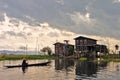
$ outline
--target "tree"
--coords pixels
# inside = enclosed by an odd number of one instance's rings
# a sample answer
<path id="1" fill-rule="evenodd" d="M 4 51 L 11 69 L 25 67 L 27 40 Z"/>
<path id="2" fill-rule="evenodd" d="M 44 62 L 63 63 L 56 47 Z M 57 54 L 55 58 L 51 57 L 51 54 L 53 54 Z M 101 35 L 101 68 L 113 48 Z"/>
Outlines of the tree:
<path id="1" fill-rule="evenodd" d="M 69 47 L 68 51 L 69 55 L 73 55 L 74 51 L 74 47 L 70 46 Z"/>
<path id="2" fill-rule="evenodd" d="M 116 43 L 115 48 L 116 52 L 119 48 L 119 47 Z"/>
<path id="3" fill-rule="evenodd" d="M 115 48 L 117 51 L 119 48 L 119 47 L 116 43 Z"/>
<path id="4" fill-rule="evenodd" d="M 50 54 L 51 56 L 52 50 L 51 48 L 47 46 L 47 47 L 42 48 L 41 51 L 43 52 L 47 52 L 49 56 Z"/>
<path id="5" fill-rule="evenodd" d="M 118 51 L 119 47 L 116 43 L 115 48 L 115 52 L 117 55 L 117 49 Z M 116 55 L 116 57 L 117 57 L 117 56 Z"/>

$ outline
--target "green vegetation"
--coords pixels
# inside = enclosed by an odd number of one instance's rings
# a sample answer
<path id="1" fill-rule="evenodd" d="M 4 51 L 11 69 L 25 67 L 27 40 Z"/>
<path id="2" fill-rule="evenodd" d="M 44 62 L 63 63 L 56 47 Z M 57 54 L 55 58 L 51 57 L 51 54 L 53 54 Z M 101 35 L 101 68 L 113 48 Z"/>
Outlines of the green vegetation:
<path id="1" fill-rule="evenodd" d="M 54 56 L 42 55 L 3 55 L 5 56 L 0 56 L 0 60 L 20 60 L 24 58 L 29 59 L 54 59 Z"/>
<path id="2" fill-rule="evenodd" d="M 0 61 L 3 60 L 20 60 L 24 58 L 29 59 L 30 60 L 31 59 L 35 59 L 33 60 L 38 59 L 54 59 L 55 57 L 55 55 L 0 55 Z M 116 62 L 120 62 L 120 54 L 104 54 L 106 55 L 101 55 L 101 57 L 97 56 L 102 59 L 98 60 L 96 59 L 98 58 L 92 59 L 94 60 L 90 59 L 91 60 L 93 61 L 100 62 L 110 62 L 111 61 Z M 84 57 L 78 59 L 81 61 L 89 60 L 89 59 L 88 59 Z"/>
<path id="3" fill-rule="evenodd" d="M 113 60 L 108 59 L 104 59 L 102 60 L 98 60 L 100 61 L 96 60 L 98 62 L 109 62 Z"/>
<path id="4" fill-rule="evenodd" d="M 111 61 L 116 62 L 120 62 L 120 59 L 114 59 Z"/>
<path id="5" fill-rule="evenodd" d="M 68 49 L 69 55 L 73 55 L 74 51 L 74 47 L 70 46 L 69 47 Z"/>
<path id="6" fill-rule="evenodd" d="M 102 54 L 101 56 L 97 56 L 95 59 L 89 58 L 90 59 L 84 58 L 83 58 L 78 59 L 82 61 L 87 60 L 91 60 L 97 62 L 120 62 L 120 54 Z M 100 60 L 97 59 L 100 58 Z"/>
<path id="7" fill-rule="evenodd" d="M 101 60 L 94 60 L 97 62 L 120 62 L 120 59 L 103 59 Z"/>
<path id="8" fill-rule="evenodd" d="M 5 59 L 0 57 L 0 61 L 3 60 Z"/>
<path id="9" fill-rule="evenodd" d="M 83 61 L 87 60 L 87 58 L 81 58 L 78 60 Z"/>

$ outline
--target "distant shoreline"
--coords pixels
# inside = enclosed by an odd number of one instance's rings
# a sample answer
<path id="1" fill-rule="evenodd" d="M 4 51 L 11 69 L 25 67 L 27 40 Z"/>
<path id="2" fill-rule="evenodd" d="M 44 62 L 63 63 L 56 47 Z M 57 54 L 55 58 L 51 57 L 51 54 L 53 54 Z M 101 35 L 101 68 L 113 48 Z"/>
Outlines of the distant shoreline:
<path id="1" fill-rule="evenodd" d="M 54 56 L 44 55 L 0 55 L 0 60 L 22 60 L 23 58 L 30 59 L 54 59 Z"/>

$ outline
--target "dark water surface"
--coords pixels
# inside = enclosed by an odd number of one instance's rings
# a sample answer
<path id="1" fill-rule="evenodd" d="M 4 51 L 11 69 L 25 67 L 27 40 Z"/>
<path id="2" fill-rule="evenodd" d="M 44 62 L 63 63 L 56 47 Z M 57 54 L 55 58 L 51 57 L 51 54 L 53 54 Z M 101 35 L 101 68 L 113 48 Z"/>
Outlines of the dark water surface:
<path id="1" fill-rule="evenodd" d="M 30 67 L 28 67 L 25 71 L 25 73 L 23 73 L 22 68 L 15 68 L 7 69 L 2 66 L 4 66 L 6 65 L 21 64 L 22 61 L 21 60 L 13 61 L 7 61 L 9 60 L 4 61 L 0 61 L 0 79 L 3 80 L 120 80 L 120 63 L 116 62 L 108 62 L 110 63 L 104 62 L 99 62 L 83 61 L 75 60 L 71 60 L 55 59 L 57 60 L 52 60 L 52 62 L 47 66 Z M 27 62 L 32 63 L 44 62 L 46 60 L 30 60 Z"/>

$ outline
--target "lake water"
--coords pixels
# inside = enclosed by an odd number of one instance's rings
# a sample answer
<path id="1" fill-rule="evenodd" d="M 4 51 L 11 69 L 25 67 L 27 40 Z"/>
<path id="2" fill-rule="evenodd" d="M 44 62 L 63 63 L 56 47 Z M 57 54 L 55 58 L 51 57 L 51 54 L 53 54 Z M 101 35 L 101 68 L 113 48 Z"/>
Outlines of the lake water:
<path id="1" fill-rule="evenodd" d="M 21 68 L 15 68 L 7 69 L 4 67 L 2 67 L 6 65 L 21 64 L 22 61 L 21 60 L 13 61 L 0 61 L 0 79 L 3 80 L 120 80 L 120 63 L 112 62 L 106 63 L 108 62 L 99 62 L 83 61 L 75 60 L 71 60 L 55 59 L 57 60 L 52 60 L 52 62 L 47 66 L 30 67 L 27 68 L 25 73 L 24 74 Z M 44 62 L 46 60 L 28 60 L 29 64 L 32 63 Z"/>

